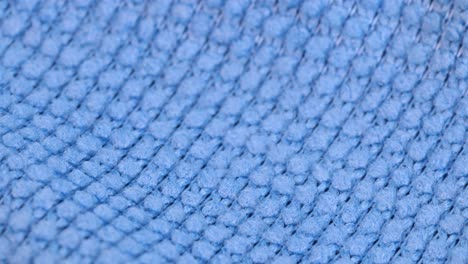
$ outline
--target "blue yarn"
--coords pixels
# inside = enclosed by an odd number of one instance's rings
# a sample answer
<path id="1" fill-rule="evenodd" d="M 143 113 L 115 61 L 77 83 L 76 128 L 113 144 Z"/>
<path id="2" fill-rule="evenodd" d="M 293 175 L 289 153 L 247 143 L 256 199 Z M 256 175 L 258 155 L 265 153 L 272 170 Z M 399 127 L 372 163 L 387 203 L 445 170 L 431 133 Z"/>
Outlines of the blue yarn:
<path id="1" fill-rule="evenodd" d="M 424 263 L 468 263 L 468 101 L 466 95 L 468 87 L 468 0 L 284 0 L 205 0 L 24 1 L 0 1 L 0 263 Z"/>

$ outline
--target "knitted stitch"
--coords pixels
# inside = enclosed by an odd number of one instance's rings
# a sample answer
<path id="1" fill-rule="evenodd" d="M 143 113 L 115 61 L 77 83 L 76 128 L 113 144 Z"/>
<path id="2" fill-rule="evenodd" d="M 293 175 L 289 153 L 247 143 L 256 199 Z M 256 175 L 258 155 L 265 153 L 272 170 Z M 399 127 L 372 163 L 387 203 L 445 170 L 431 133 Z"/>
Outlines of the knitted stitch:
<path id="1" fill-rule="evenodd" d="M 468 99 L 468 0 L 110 0 L 15 0 L 0 2 L 0 263 L 332 263 L 468 263 Z"/>

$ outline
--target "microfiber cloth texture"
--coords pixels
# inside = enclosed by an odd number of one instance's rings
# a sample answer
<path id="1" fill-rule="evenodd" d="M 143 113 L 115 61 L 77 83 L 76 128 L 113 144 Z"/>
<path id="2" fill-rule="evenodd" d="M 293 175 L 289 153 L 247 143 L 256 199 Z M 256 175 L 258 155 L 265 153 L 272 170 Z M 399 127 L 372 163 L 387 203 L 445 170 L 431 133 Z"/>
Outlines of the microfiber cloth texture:
<path id="1" fill-rule="evenodd" d="M 0 263 L 424 263 L 468 263 L 468 29 L 468 0 L 202 0 L 69 0 L 0 0 Z"/>

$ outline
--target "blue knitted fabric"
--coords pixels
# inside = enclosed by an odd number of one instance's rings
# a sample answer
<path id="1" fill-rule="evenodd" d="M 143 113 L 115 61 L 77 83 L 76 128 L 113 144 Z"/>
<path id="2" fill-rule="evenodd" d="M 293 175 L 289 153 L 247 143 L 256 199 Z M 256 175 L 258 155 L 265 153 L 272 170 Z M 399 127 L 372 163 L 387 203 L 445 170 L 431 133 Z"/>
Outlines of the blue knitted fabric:
<path id="1" fill-rule="evenodd" d="M 0 0 L 0 263 L 452 263 L 468 264 L 468 0 L 95 0 Z"/>

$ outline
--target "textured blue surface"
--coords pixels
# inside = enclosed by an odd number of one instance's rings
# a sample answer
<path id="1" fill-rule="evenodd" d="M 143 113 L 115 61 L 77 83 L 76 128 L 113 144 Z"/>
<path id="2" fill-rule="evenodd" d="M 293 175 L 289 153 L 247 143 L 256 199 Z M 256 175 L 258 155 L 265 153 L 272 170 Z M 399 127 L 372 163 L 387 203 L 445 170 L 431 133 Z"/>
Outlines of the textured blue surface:
<path id="1" fill-rule="evenodd" d="M 36 0 L 0 1 L 0 263 L 163 263 L 167 262 L 190 263 L 328 263 L 468 263 L 468 96 L 468 0 L 284 0 L 276 1 L 221 0 L 95 1 Z"/>

